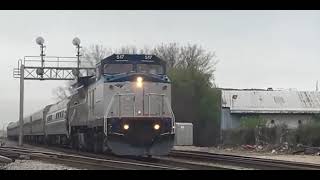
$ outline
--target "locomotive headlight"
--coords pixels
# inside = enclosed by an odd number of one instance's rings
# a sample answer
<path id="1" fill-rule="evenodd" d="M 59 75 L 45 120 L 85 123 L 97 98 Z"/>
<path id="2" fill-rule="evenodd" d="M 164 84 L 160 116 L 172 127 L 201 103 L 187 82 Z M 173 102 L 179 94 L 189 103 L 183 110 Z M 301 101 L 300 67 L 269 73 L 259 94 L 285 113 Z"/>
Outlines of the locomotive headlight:
<path id="1" fill-rule="evenodd" d="M 159 124 L 155 124 L 154 127 L 155 130 L 159 130 L 160 129 L 160 125 Z"/>
<path id="2" fill-rule="evenodd" d="M 128 130 L 129 129 L 129 125 L 128 124 L 124 124 L 123 129 Z"/>
<path id="3" fill-rule="evenodd" d="M 143 85 L 143 78 L 141 77 L 137 77 L 137 87 L 141 88 Z"/>

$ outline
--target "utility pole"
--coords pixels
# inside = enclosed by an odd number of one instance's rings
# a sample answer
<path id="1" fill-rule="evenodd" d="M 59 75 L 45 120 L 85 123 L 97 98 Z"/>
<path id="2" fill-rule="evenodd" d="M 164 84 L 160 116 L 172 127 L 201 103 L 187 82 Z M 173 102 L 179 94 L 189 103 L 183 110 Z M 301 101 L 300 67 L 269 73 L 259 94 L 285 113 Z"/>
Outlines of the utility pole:
<path id="1" fill-rule="evenodd" d="M 23 118 L 24 102 L 24 66 L 21 62 L 20 71 L 20 101 L 19 118 L 19 146 L 22 146 L 23 144 Z"/>
<path id="2" fill-rule="evenodd" d="M 4 139 L 6 134 L 5 131 L 5 124 L 3 124 L 3 128 L 2 133 L 3 133 L 3 137 Z"/>
<path id="3" fill-rule="evenodd" d="M 55 59 L 49 62 L 56 62 L 58 66 L 45 66 L 44 41 L 43 37 L 37 37 L 36 42 L 40 47 L 41 54 L 40 54 L 40 62 L 41 66 L 35 66 L 33 62 L 39 62 L 39 60 L 35 60 L 35 58 L 39 58 L 39 56 L 25 56 L 23 61 L 21 60 L 18 61 L 18 68 L 14 68 L 13 74 L 14 78 L 20 78 L 20 95 L 19 118 L 19 146 L 23 146 L 23 125 L 24 97 L 24 80 L 73 80 L 77 77 L 79 80 L 80 73 L 80 69 L 85 71 L 88 76 L 89 71 L 95 70 L 95 67 L 80 67 L 80 38 L 74 38 L 72 42 L 77 48 L 77 67 L 71 66 L 70 67 L 70 63 L 75 63 L 75 61 L 69 61 L 75 57 L 57 57 L 53 56 L 49 57 L 47 55 L 47 59 Z M 61 63 L 67 63 L 67 66 L 61 66 Z M 60 60 L 62 59 L 68 59 L 70 60 Z M 29 65 L 29 63 L 33 65 Z"/>

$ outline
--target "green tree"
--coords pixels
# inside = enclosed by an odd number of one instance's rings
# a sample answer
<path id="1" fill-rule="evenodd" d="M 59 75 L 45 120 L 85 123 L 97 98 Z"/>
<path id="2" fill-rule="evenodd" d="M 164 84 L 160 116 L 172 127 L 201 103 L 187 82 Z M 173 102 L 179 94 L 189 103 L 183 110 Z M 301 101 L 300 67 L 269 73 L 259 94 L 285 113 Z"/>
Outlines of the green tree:
<path id="1" fill-rule="evenodd" d="M 180 46 L 176 43 L 172 43 L 170 44 L 163 44 L 156 47 L 153 51 L 154 54 L 168 62 L 168 67 L 169 69 L 168 74 L 172 82 L 172 106 L 177 122 L 191 122 L 194 126 L 194 144 L 201 146 L 210 146 L 216 143 L 219 136 L 220 98 L 220 90 L 215 89 L 214 78 L 214 72 L 217 61 L 214 52 L 208 52 L 198 45 L 193 45 L 189 44 L 184 46 Z"/>

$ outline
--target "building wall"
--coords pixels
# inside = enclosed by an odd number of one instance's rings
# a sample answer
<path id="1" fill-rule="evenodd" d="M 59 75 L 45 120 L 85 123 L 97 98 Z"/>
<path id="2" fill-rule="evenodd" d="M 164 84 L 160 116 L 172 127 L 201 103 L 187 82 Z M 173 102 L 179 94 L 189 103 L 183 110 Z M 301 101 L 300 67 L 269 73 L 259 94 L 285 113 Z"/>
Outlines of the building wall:
<path id="1" fill-rule="evenodd" d="M 229 108 L 222 108 L 221 111 L 221 129 L 223 130 L 236 128 L 240 126 L 240 117 L 236 115 L 232 115 Z"/>
<path id="2" fill-rule="evenodd" d="M 271 122 L 273 119 L 275 125 L 285 124 L 291 129 L 297 128 L 299 125 L 299 120 L 303 124 L 313 121 L 313 116 L 309 114 L 255 114 L 253 115 L 258 115 L 262 118 L 266 120 L 268 126 L 271 126 Z M 245 117 L 253 114 L 231 114 L 229 108 L 222 108 L 221 119 L 221 129 L 224 130 L 228 129 L 232 129 L 240 127 L 240 121 L 241 117 Z"/>
<path id="3" fill-rule="evenodd" d="M 285 124 L 287 125 L 289 129 L 294 129 L 298 127 L 299 126 L 299 122 L 300 120 L 302 124 L 305 124 L 310 122 L 313 120 L 313 116 L 308 114 L 267 114 L 263 115 L 259 115 L 263 118 L 267 120 L 267 125 L 271 126 L 271 121 L 274 120 L 274 124 L 276 125 Z"/>

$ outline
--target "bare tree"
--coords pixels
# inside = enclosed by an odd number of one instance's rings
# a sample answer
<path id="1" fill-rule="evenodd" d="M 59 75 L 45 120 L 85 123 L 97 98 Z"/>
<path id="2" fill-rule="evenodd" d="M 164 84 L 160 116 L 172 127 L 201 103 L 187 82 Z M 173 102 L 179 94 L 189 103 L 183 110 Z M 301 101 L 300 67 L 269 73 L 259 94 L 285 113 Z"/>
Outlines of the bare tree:
<path id="1" fill-rule="evenodd" d="M 60 86 L 52 90 L 52 92 L 53 94 L 56 99 L 56 100 L 60 101 L 68 97 L 69 93 L 69 92 L 68 88 L 63 88 L 65 87 Z M 66 86 L 68 87 L 68 85 Z"/>
<path id="2" fill-rule="evenodd" d="M 99 44 L 94 44 L 96 45 L 92 45 L 88 48 L 83 48 L 81 53 L 83 57 L 82 60 L 83 60 L 90 63 L 91 66 L 93 67 L 104 58 L 112 54 L 113 51 L 110 49 L 105 48 L 103 45 Z"/>
<path id="3" fill-rule="evenodd" d="M 189 44 L 180 48 L 180 59 L 181 59 L 176 66 L 188 69 L 195 69 L 206 75 L 210 80 L 214 80 L 214 78 L 213 74 L 215 70 L 216 65 L 218 61 L 214 52 L 208 52 L 202 48 L 202 47 L 195 44 L 193 45 Z"/>
<path id="4" fill-rule="evenodd" d="M 143 49 L 142 47 L 139 51 L 140 54 L 155 54 L 153 52 L 155 51 L 150 47 L 146 46 L 145 45 Z"/>
<path id="5" fill-rule="evenodd" d="M 167 66 L 170 68 L 174 67 L 176 64 L 176 62 L 181 61 L 180 56 L 180 50 L 177 43 L 171 43 L 167 44 L 162 44 L 155 47 L 152 51 L 152 53 L 156 55 L 161 59 L 163 59 L 167 61 Z"/>
<path id="6" fill-rule="evenodd" d="M 118 49 L 114 50 L 115 53 L 122 54 L 137 54 L 138 52 L 138 50 L 136 46 L 130 45 L 132 46 L 124 46 Z"/>
<path id="7" fill-rule="evenodd" d="M 214 78 L 213 74 L 215 70 L 216 65 L 218 61 L 214 52 L 207 51 L 200 46 L 193 44 L 194 45 L 189 44 L 184 46 L 180 46 L 179 44 L 175 43 L 171 43 L 167 44 L 162 44 L 157 46 L 151 50 L 152 54 L 156 55 L 160 58 L 167 61 L 167 66 L 170 70 L 172 68 L 189 69 L 193 69 L 198 71 L 206 75 L 211 82 L 213 82 Z"/>

